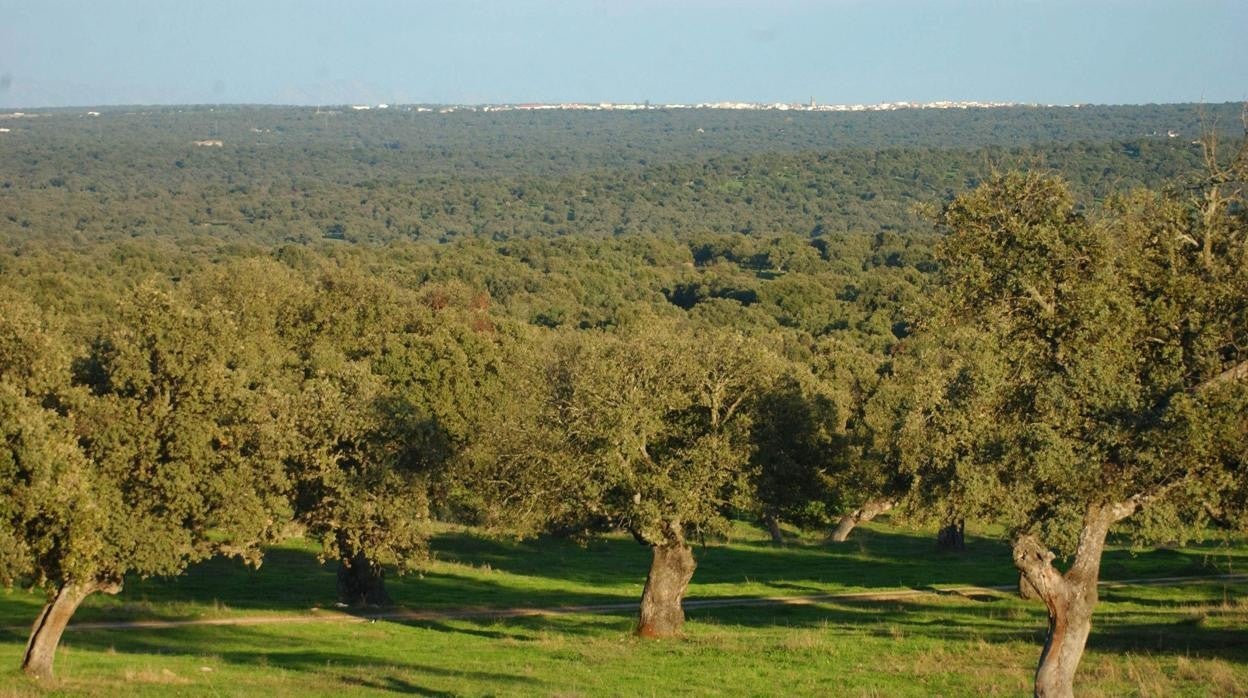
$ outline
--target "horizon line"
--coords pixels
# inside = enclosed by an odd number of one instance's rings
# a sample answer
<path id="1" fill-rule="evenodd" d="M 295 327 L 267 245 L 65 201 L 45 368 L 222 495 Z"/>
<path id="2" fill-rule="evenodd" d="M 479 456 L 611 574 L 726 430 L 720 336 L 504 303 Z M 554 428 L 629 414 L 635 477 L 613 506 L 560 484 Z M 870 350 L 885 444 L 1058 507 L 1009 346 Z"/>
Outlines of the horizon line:
<path id="1" fill-rule="evenodd" d="M 1222 106 L 1232 104 L 1248 105 L 1248 100 L 1230 100 L 1215 102 L 1200 100 L 1144 102 L 1088 102 L 1054 103 L 966 99 L 962 100 L 897 101 L 842 103 L 810 101 L 800 102 L 725 100 L 690 102 L 617 101 L 582 101 L 570 100 L 552 101 L 442 102 L 368 102 L 364 101 L 312 103 L 258 102 L 172 102 L 85 104 L 55 106 L 49 105 L 20 105 L 0 107 L 9 114 L 22 113 L 26 110 L 56 111 L 139 108 L 239 108 L 253 107 L 325 109 L 339 108 L 358 111 L 422 108 L 437 109 L 474 109 L 495 108 L 512 111 L 558 110 L 571 111 L 615 110 L 626 111 L 694 109 L 713 110 L 834 112 L 875 111 L 919 109 L 1064 108 L 1170 106 Z"/>

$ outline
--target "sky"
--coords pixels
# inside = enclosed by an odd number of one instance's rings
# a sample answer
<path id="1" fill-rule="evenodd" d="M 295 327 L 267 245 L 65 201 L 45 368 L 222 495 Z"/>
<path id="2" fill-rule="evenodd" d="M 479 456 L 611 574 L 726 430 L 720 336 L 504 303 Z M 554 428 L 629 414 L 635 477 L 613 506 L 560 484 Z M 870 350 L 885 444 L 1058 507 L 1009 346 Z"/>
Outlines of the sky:
<path id="1" fill-rule="evenodd" d="M 1248 97 L 1248 0 L 188 0 L 0 0 L 0 108 L 126 104 L 270 103 L 275 104 L 597 102 L 693 103 L 711 101 L 870 103 L 897 101 L 973 100 L 1055 104 L 1245 101 Z"/>

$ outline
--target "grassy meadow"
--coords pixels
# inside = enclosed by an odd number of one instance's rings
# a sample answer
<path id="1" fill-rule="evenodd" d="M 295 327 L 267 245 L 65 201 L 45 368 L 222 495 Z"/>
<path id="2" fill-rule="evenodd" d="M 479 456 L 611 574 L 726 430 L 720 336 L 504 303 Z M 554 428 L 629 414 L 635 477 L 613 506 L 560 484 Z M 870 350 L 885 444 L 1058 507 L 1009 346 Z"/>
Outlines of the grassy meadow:
<path id="1" fill-rule="evenodd" d="M 730 541 L 709 542 L 695 551 L 700 562 L 687 598 L 770 597 L 917 590 L 923 593 L 897 598 L 842 597 L 797 604 L 690 607 L 684 640 L 643 642 L 632 635 L 632 610 L 506 618 L 489 615 L 488 609 L 634 603 L 640 595 L 649 562 L 648 550 L 621 536 L 581 546 L 556 539 L 518 542 L 485 539 L 466 529 L 444 526 L 432 540 L 437 559 L 421 574 L 387 580 L 396 605 L 411 610 L 484 610 L 470 617 L 385 620 L 351 617 L 334 607 L 335 570 L 317 563 L 314 546 L 300 539 L 272 550 L 259 571 L 226 560 L 203 563 L 177 579 L 130 580 L 121 596 L 89 598 L 64 636 L 55 681 L 39 686 L 17 671 L 26 631 L 42 598 L 20 590 L 0 594 L 0 695 L 342 695 L 397 691 L 426 695 L 1018 695 L 1028 693 L 1045 626 L 1043 607 L 1003 592 L 958 587 L 1008 585 L 1017 580 L 1005 544 L 991 537 L 969 536 L 965 553 L 938 553 L 932 535 L 893 528 L 885 522 L 862 527 L 844 544 L 825 544 L 820 536 L 793 536 L 783 548 L 772 545 L 760 530 L 739 524 Z M 1083 695 L 1248 695 L 1248 579 L 1106 587 L 1079 677 Z M 1102 578 L 1107 580 L 1248 573 L 1248 545 L 1209 544 L 1137 553 L 1119 546 L 1106 555 Z M 214 619 L 287 616 L 299 622 L 142 628 L 74 629 L 74 622 Z"/>

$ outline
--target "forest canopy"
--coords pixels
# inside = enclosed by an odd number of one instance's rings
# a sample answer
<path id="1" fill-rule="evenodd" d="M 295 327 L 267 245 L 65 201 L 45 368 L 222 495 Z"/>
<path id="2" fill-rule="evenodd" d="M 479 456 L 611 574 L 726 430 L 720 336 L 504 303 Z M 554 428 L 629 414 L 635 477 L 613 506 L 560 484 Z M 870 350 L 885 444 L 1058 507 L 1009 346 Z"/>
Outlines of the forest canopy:
<path id="1" fill-rule="evenodd" d="M 23 662 L 29 673 L 47 677 L 64 624 L 90 593 L 118 593 L 128 577 L 177 574 L 209 556 L 234 556 L 258 565 L 268 545 L 296 531 L 318 542 L 321 560 L 337 565 L 342 604 L 386 604 L 385 575 L 416 570 L 427 561 L 430 524 L 440 518 L 511 536 L 628 534 L 654 554 L 638 620 L 642 636 L 679 636 L 697 541 L 725 534 L 732 519 L 758 520 L 780 541 L 780 522 L 839 532 L 898 506 L 901 520 L 934 520 L 960 535 L 966 519 L 1004 526 L 1022 579 L 1050 608 L 1050 645 L 1037 682 L 1067 693 L 1091 626 L 1100 557 L 1110 526 L 1126 519 L 1139 542 L 1244 529 L 1248 331 L 1243 142 L 1236 104 L 806 113 L 653 110 L 636 114 L 364 112 L 252 107 L 56 110 L 19 119 L 0 141 L 0 558 L 0 580 L 49 591 Z M 1066 573 L 1052 565 L 1062 554 L 1075 556 Z"/>

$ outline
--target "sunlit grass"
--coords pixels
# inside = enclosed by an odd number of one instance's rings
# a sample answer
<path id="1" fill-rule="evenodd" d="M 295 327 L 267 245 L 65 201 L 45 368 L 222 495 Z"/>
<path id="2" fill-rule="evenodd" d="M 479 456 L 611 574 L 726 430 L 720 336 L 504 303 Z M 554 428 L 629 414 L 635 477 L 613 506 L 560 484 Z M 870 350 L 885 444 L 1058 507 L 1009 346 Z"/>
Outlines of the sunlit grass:
<path id="1" fill-rule="evenodd" d="M 68 631 L 58 663 L 55 690 L 72 694 L 321 695 L 400 691 L 431 695 L 937 695 L 1016 695 L 1027 692 L 1045 624 L 1043 609 L 1002 592 L 939 593 L 939 588 L 1011 584 L 1016 578 L 1002 542 L 973 537 L 965 554 L 936 553 L 932 537 L 877 524 L 856 532 L 848 544 L 832 545 L 813 535 L 776 548 L 752 527 L 738 526 L 731 540 L 702 547 L 690 598 L 798 595 L 909 588 L 936 591 L 896 600 L 834 599 L 808 605 L 691 608 L 685 640 L 639 641 L 632 636 L 632 612 L 503 619 L 487 617 L 417 622 L 351 620 L 347 623 Z M 1106 588 L 1079 679 L 1083 695 L 1238 695 L 1248 686 L 1248 581 Z M 448 526 L 434 540 L 439 559 L 423 574 L 389 580 L 396 602 L 411 609 L 535 606 L 635 602 L 645 578 L 648 552 L 629 539 L 612 537 L 584 548 L 554 539 L 519 543 L 484 539 Z M 132 580 L 120 597 L 93 599 L 76 620 L 298 614 L 334 603 L 334 570 L 317 565 L 311 545 L 295 541 L 274 551 L 258 572 L 224 560 L 198 566 L 178 580 Z M 1106 578 L 1215 574 L 1247 568 L 1244 546 L 1208 546 L 1134 554 L 1115 548 L 1106 560 Z M 0 612 L 9 629 L 0 635 L 0 695 L 37 689 L 16 671 L 25 631 L 40 598 L 13 591 L 0 599 Z"/>

